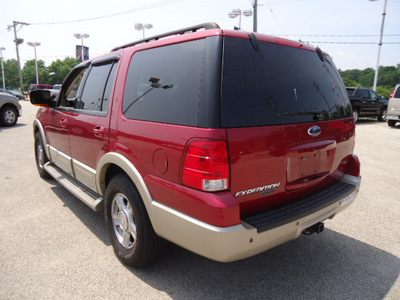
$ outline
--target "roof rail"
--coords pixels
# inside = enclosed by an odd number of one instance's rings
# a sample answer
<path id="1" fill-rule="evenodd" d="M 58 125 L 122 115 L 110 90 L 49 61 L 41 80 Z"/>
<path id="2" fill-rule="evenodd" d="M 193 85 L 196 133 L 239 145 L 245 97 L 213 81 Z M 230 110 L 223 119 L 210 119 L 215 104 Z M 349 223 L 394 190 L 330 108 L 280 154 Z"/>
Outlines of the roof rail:
<path id="1" fill-rule="evenodd" d="M 208 22 L 210 23 L 205 23 L 194 26 L 181 29 L 158 35 L 143 39 L 130 43 L 111 49 L 114 51 L 125 48 L 140 44 L 158 40 L 165 37 L 177 35 L 182 35 L 184 34 L 198 31 L 202 29 L 206 30 L 211 29 L 220 29 L 219 25 L 213 22 Z"/>

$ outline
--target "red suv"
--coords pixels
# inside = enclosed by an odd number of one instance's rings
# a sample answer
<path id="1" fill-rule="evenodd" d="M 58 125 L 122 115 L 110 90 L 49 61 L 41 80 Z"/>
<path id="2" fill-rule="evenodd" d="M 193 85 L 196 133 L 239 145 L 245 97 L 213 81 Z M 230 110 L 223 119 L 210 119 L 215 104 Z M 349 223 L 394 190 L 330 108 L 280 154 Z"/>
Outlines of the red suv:
<path id="1" fill-rule="evenodd" d="M 215 23 L 207 23 L 114 48 L 110 54 L 79 64 L 66 78 L 56 99 L 52 100 L 49 91 L 35 91 L 30 94 L 32 103 L 41 106 L 34 122 L 36 165 L 42 177 L 53 177 L 95 211 L 104 210 L 106 224 L 116 255 L 122 262 L 137 267 L 151 263 L 163 252 L 167 240 L 208 258 L 224 262 L 239 260 L 259 253 L 298 237 L 303 233 L 322 232 L 324 220 L 332 218 L 339 212 L 348 207 L 357 194 L 361 181 L 359 160 L 354 154 L 355 124 L 348 96 L 339 74 L 330 57 L 319 48 L 267 35 L 220 29 Z"/>

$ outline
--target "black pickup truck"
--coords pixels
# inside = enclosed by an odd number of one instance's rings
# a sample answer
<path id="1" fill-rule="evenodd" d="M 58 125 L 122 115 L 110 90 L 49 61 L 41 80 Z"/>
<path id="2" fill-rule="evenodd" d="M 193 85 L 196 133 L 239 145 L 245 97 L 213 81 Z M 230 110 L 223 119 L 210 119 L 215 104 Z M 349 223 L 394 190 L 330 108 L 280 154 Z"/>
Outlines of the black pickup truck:
<path id="1" fill-rule="evenodd" d="M 347 87 L 346 89 L 350 100 L 353 111 L 353 114 L 356 122 L 360 117 L 377 117 L 378 121 L 386 121 L 386 116 L 388 101 L 381 97 L 374 91 L 368 88 L 356 87 Z"/>

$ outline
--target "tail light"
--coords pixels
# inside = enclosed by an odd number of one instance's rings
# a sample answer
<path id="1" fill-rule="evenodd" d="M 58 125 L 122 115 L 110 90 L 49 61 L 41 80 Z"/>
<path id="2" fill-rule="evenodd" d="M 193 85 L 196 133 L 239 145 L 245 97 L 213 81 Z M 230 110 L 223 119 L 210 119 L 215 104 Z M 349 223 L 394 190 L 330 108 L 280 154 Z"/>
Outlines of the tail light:
<path id="1" fill-rule="evenodd" d="M 347 157 L 342 161 L 340 167 L 339 165 L 339 170 L 345 174 L 346 174 L 358 177 L 360 176 L 361 169 L 361 165 L 359 160 L 357 156 L 355 155 L 351 155 Z"/>
<path id="2" fill-rule="evenodd" d="M 391 93 L 390 98 L 394 98 L 395 90 Z"/>
<path id="3" fill-rule="evenodd" d="M 226 141 L 203 141 L 197 140 L 190 143 L 187 149 L 184 163 L 182 179 L 183 184 L 200 190 L 211 192 L 226 190 L 229 188 L 229 161 Z"/>

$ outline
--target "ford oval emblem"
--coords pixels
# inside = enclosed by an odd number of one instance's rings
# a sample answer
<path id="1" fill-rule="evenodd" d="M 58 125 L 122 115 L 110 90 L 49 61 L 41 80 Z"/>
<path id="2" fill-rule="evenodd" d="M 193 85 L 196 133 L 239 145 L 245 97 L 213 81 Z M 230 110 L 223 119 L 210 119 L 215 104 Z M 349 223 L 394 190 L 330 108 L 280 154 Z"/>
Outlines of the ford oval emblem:
<path id="1" fill-rule="evenodd" d="M 312 136 L 316 136 L 320 135 L 322 131 L 320 127 L 318 126 L 312 126 L 314 127 L 310 127 L 308 130 L 308 134 Z"/>

